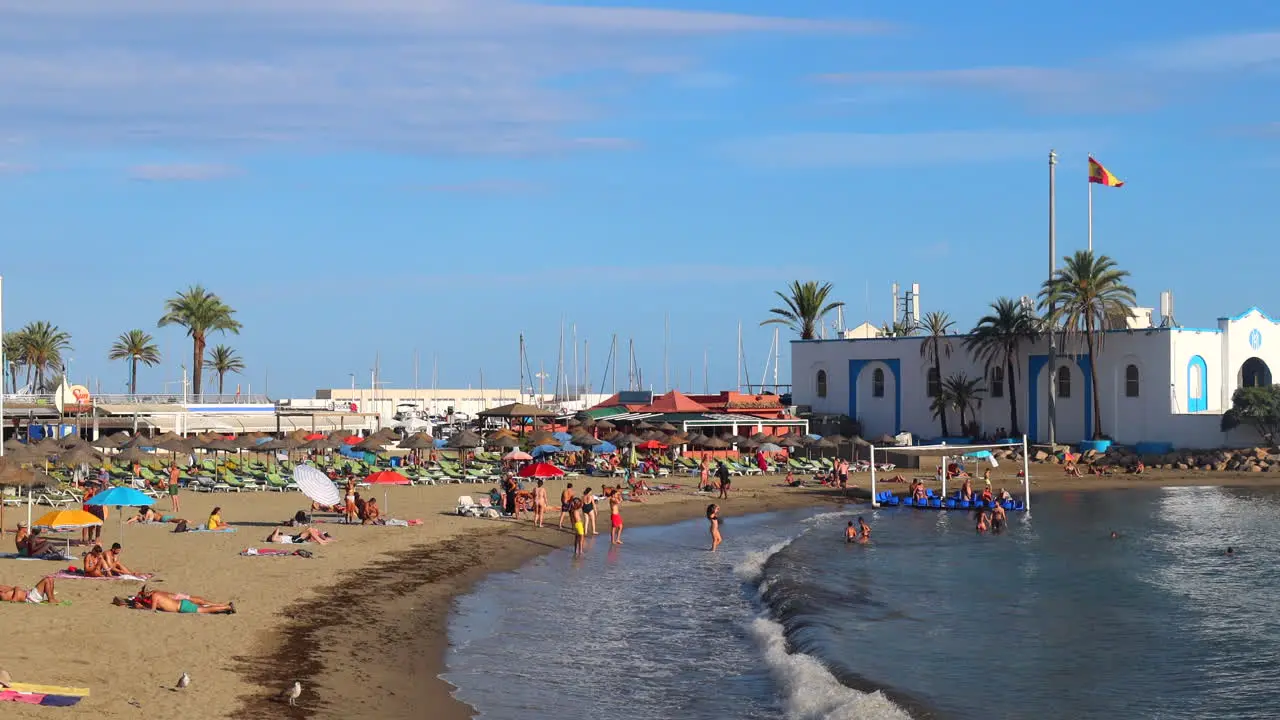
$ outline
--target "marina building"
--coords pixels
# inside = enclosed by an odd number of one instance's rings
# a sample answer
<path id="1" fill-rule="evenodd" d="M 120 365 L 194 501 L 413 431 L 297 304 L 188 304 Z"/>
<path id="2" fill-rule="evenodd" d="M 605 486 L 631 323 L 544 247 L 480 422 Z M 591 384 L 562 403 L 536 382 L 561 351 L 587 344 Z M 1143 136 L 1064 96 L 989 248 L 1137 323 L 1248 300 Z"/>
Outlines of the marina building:
<path id="1" fill-rule="evenodd" d="M 791 345 L 793 402 L 805 412 L 846 415 L 858 423 L 865 438 L 909 432 L 920 438 L 938 438 L 941 426 L 931 407 L 944 379 L 956 373 L 983 380 L 984 391 L 966 419 L 982 437 L 1012 436 L 1010 404 L 1016 402 L 1019 427 L 1034 442 L 1048 442 L 1048 401 L 1051 381 L 1056 391 L 1057 442 L 1076 443 L 1094 437 L 1093 390 L 1088 357 L 1082 345 L 1059 349 L 1055 367 L 1049 367 L 1048 341 L 1028 342 L 1015 364 L 1014 395 L 1010 397 L 1004 367 L 985 367 L 965 349 L 966 334 L 946 337 L 952 352 L 942 357 L 940 374 L 922 352 L 924 336 L 856 337 L 825 340 L 795 340 Z M 1272 366 L 1280 367 L 1280 322 L 1255 307 L 1237 315 L 1218 319 L 1216 327 L 1176 327 L 1168 320 L 1153 326 L 1150 312 L 1137 313 L 1127 329 L 1106 331 L 1096 359 L 1102 433 L 1117 443 L 1150 447 L 1205 448 L 1256 443 L 1255 433 L 1245 427 L 1224 434 L 1219 425 L 1237 387 L 1272 384 Z M 950 435 L 962 435 L 957 411 L 947 411 Z"/>

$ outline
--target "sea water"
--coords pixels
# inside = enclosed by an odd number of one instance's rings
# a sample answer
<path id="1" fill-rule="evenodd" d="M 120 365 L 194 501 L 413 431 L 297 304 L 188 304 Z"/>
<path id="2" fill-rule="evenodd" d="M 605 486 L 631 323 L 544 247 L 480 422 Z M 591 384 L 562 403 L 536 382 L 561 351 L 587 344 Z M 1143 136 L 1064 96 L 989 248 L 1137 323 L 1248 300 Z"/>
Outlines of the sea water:
<path id="1" fill-rule="evenodd" d="M 447 678 L 483 718 L 513 719 L 555 715 L 577 718 L 773 718 L 793 720 L 907 718 L 1280 718 L 1280 565 L 1280 495 L 1273 491 L 1177 487 L 1161 490 L 1045 494 L 1035 498 L 1033 513 L 1013 513 L 1003 535 L 978 535 L 969 513 L 852 507 L 840 512 L 798 511 L 726 518 L 722 550 L 710 554 L 706 521 L 626 530 L 624 547 L 609 546 L 606 534 L 592 540 L 585 559 L 557 550 L 512 573 L 493 575 L 459 600 L 451 622 Z M 843 543 L 843 527 L 860 515 L 875 528 L 869 546 Z"/>

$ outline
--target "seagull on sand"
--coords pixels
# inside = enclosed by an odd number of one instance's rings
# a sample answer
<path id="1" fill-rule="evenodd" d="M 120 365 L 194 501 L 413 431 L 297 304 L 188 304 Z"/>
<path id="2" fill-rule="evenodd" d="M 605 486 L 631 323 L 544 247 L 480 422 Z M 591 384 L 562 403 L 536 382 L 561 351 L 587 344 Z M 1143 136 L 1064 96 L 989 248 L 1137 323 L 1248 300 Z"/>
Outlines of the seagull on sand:
<path id="1" fill-rule="evenodd" d="M 191 679 L 188 673 L 184 671 L 180 677 L 176 684 L 176 689 L 184 689 L 188 687 L 191 683 Z"/>
<path id="2" fill-rule="evenodd" d="M 290 706 L 296 706 L 296 702 L 302 692 L 302 687 L 300 681 L 296 680 L 293 684 L 282 692 L 281 697 L 286 698 Z"/>

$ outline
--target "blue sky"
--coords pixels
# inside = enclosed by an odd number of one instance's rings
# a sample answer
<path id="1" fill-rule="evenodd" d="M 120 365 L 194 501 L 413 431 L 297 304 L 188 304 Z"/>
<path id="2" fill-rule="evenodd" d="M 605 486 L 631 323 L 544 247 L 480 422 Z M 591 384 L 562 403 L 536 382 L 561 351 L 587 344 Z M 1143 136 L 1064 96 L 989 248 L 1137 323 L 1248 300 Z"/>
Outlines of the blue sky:
<path id="1" fill-rule="evenodd" d="M 1254 304 L 1280 314 L 1274 279 L 1280 130 L 1280 4 L 1256 1 L 1103 3 L 712 1 L 551 4 L 497 0 L 0 0 L 0 204 L 5 328 L 44 318 L 73 333 L 72 378 L 119 392 L 127 369 L 104 358 L 113 337 L 136 326 L 157 334 L 167 362 L 140 375 L 143 391 L 161 391 L 191 351 L 180 331 L 154 329 L 164 298 L 192 283 L 204 283 L 237 309 L 245 331 L 225 340 L 243 355 L 249 370 L 231 382 L 291 397 L 367 379 L 377 352 L 387 381 L 411 386 L 415 350 L 427 386 L 433 357 L 445 386 L 516 385 L 518 333 L 526 333 L 532 365 L 555 366 L 560 321 L 591 343 L 592 384 L 599 386 L 611 335 L 634 340 L 647 383 L 662 386 L 663 318 L 670 315 L 670 383 L 701 390 L 704 352 L 714 388 L 733 385 L 739 320 L 753 380 L 761 374 L 772 330 L 760 328 L 775 291 L 794 278 L 833 281 L 849 322 L 886 320 L 892 281 L 922 283 L 922 309 L 944 309 L 967 327 L 996 296 L 1031 294 L 1046 272 L 1046 154 L 1059 150 L 1059 254 L 1085 245 L 1087 152 L 1128 184 L 1095 193 L 1095 246 L 1129 269 L 1143 305 L 1172 289 L 1180 323 L 1200 327 Z"/>

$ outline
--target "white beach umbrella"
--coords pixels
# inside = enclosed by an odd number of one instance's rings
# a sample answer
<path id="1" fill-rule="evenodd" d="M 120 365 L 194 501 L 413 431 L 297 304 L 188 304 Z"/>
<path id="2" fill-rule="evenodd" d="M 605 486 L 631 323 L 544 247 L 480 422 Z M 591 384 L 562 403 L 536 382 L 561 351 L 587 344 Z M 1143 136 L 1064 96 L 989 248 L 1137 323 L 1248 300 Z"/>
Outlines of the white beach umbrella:
<path id="1" fill-rule="evenodd" d="M 297 465 L 293 472 L 293 479 L 300 491 L 309 498 L 319 504 L 329 506 L 337 506 L 341 500 L 340 492 L 334 483 L 321 471 L 311 465 Z"/>

